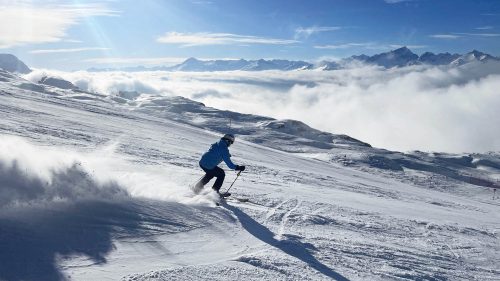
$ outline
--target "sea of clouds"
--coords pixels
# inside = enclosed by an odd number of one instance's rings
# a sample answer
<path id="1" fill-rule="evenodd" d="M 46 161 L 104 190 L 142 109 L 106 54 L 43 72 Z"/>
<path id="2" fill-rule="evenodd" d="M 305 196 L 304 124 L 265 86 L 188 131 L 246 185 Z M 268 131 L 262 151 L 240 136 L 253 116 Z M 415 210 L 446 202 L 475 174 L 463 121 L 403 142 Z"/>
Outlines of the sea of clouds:
<path id="1" fill-rule="evenodd" d="M 415 150 L 453 152 L 480 152 L 500 150 L 500 132 L 498 125 L 500 118 L 500 64 L 495 62 L 473 64 L 457 67 L 416 66 L 390 69 L 369 66 L 333 71 L 274 71 L 252 72 L 239 71 L 223 72 L 65 72 L 46 70 L 37 70 L 26 77 L 34 82 L 44 75 L 55 75 L 72 82 L 83 90 L 113 95 L 121 91 L 132 91 L 152 95 L 182 96 L 202 102 L 211 107 L 274 117 L 280 119 L 297 119 L 315 128 L 334 133 L 349 135 L 378 147 L 402 151 Z"/>

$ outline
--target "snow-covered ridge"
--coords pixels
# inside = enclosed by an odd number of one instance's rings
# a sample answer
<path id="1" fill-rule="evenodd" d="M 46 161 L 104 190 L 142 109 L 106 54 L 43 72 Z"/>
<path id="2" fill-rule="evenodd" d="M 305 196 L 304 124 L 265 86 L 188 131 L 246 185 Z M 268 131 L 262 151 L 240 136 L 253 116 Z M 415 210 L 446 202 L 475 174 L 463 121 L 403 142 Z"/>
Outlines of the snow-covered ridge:
<path id="1" fill-rule="evenodd" d="M 16 72 L 24 74 L 31 72 L 31 71 L 27 65 L 26 65 L 16 57 L 14 55 L 10 54 L 0 54 L 0 69 L 11 72 Z"/>
<path id="2" fill-rule="evenodd" d="M 65 80 L 58 78 L 59 83 L 47 84 L 45 76 L 39 83 L 33 83 L 11 74 L 0 70 L 0 77 L 5 77 L 5 82 L 9 82 L 14 92 L 17 88 L 33 90 L 42 93 L 48 93 L 52 95 L 79 100 L 98 101 L 110 104 L 119 105 L 128 110 L 142 112 L 168 118 L 180 122 L 187 123 L 193 126 L 204 128 L 223 133 L 228 130 L 238 135 L 242 138 L 257 143 L 264 144 L 277 149 L 294 152 L 312 152 L 317 150 L 330 149 L 337 145 L 356 146 L 371 146 L 366 143 L 344 135 L 337 135 L 317 130 L 310 127 L 302 122 L 295 120 L 277 120 L 273 118 L 220 110 L 208 107 L 202 103 L 181 97 L 167 97 L 159 95 L 146 95 L 133 91 L 120 91 L 116 94 L 108 95 L 88 92 L 66 86 Z M 303 144 L 297 147 L 298 143 Z"/>
<path id="3" fill-rule="evenodd" d="M 160 66 L 147 68 L 143 66 L 133 67 L 127 67 L 118 69 L 102 68 L 91 68 L 87 71 L 191 71 L 195 72 L 212 71 L 234 71 L 238 70 L 245 71 L 279 70 L 283 71 L 302 70 L 335 70 L 355 67 L 361 65 L 371 65 L 380 66 L 385 68 L 400 67 L 415 65 L 445 65 L 453 67 L 460 66 L 468 63 L 475 62 L 500 61 L 500 59 L 491 55 L 474 50 L 465 54 L 457 54 L 443 53 L 435 54 L 431 52 L 426 52 L 419 56 L 406 47 L 401 48 L 371 56 L 363 55 L 356 55 L 336 61 L 323 61 L 316 63 L 278 59 L 267 60 L 263 59 L 255 60 L 247 60 L 243 59 L 235 60 L 202 60 L 194 58 L 190 58 L 180 64 L 173 66 Z"/>

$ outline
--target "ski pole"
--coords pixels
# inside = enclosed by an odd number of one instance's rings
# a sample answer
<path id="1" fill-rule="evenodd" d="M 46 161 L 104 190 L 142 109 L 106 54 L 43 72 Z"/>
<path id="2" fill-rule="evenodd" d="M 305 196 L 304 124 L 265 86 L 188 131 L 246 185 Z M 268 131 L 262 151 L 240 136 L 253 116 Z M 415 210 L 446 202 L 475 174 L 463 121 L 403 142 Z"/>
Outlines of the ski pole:
<path id="1" fill-rule="evenodd" d="M 239 171 L 237 174 L 236 178 L 235 179 L 225 193 L 228 193 L 229 191 L 232 187 L 240 175 L 242 171 Z"/>

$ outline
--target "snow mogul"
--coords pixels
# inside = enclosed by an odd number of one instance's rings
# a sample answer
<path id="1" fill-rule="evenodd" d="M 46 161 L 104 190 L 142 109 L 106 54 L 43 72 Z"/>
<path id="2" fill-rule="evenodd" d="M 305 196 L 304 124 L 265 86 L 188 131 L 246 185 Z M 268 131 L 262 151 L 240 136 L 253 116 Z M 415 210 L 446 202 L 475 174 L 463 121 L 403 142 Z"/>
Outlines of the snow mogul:
<path id="1" fill-rule="evenodd" d="M 217 142 L 212 144 L 209 150 L 203 154 L 199 163 L 200 166 L 206 174 L 197 182 L 194 189 L 195 193 L 199 193 L 204 186 L 213 178 L 216 177 L 216 180 L 212 187 L 221 197 L 226 197 L 230 195 L 230 193 L 221 194 L 220 189 L 223 184 L 225 176 L 225 171 L 218 166 L 223 160 L 230 169 L 238 171 L 244 171 L 246 166 L 235 165 L 230 158 L 231 156 L 228 148 L 235 142 L 235 136 L 232 134 L 226 134 Z"/>

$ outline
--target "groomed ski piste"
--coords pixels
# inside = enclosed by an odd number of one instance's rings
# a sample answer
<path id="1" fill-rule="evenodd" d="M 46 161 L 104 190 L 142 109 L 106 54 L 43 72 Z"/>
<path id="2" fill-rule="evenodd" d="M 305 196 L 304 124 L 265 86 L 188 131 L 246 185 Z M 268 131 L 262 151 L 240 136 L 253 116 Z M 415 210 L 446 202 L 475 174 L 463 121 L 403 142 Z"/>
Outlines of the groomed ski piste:
<path id="1" fill-rule="evenodd" d="M 383 280 L 500 280 L 500 200 L 493 200 L 490 179 L 499 178 L 500 158 L 496 153 L 463 155 L 421 153 L 406 154 L 377 149 L 352 138 L 320 132 L 296 121 L 281 120 L 214 109 L 180 97 L 144 96 L 125 98 L 35 84 L 8 72 L 0 71 L 0 280 Z M 217 196 L 207 188 L 200 195 L 194 195 L 188 187 L 203 174 L 197 163 L 201 154 L 229 130 L 236 134 L 237 140 L 230 150 L 235 163 L 248 166 L 231 190 L 235 197 L 250 199 L 245 203 L 230 200 L 216 208 Z M 226 169 L 225 190 L 237 174 Z M 228 118 L 232 120 L 231 127 L 217 125 Z"/>

